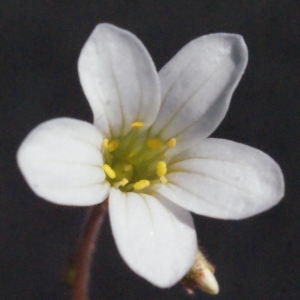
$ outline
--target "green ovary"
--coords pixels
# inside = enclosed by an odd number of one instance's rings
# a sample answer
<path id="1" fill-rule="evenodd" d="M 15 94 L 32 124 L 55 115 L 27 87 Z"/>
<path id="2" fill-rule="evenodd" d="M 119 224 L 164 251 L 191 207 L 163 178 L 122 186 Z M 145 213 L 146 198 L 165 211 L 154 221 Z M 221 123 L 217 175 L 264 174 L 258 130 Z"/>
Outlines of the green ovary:
<path id="1" fill-rule="evenodd" d="M 143 126 L 142 122 L 138 121 L 131 124 L 132 128 L 126 136 L 113 140 L 104 139 L 103 144 L 104 154 L 103 152 L 104 162 L 103 170 L 106 174 L 106 179 L 110 184 L 111 186 L 116 187 L 125 192 L 136 191 L 142 191 L 154 183 L 167 183 L 165 176 L 167 172 L 167 166 L 163 159 L 166 152 L 169 148 L 173 148 L 176 144 L 176 140 L 173 138 L 166 143 L 156 138 L 147 139 L 145 134 L 139 135 L 139 129 Z"/>

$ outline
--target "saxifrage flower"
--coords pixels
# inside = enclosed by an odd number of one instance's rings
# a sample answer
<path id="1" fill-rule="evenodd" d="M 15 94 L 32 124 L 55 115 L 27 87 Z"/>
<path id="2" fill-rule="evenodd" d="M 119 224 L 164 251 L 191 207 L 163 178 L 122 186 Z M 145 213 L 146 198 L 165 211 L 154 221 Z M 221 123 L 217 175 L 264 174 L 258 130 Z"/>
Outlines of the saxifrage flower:
<path id="1" fill-rule="evenodd" d="M 271 208 L 282 198 L 284 191 L 283 175 L 278 165 L 267 155 L 251 147 L 223 139 L 207 138 L 216 128 L 225 116 L 233 93 L 244 72 L 248 60 L 247 48 L 242 37 L 238 35 L 221 33 L 207 35 L 193 40 L 180 50 L 178 54 L 157 73 L 153 62 L 143 44 L 131 33 L 108 24 L 101 24 L 96 27 L 81 51 L 78 64 L 80 81 L 94 116 L 94 124 L 68 118 L 61 118 L 48 121 L 36 127 L 23 142 L 17 154 L 18 164 L 27 182 L 36 194 L 51 202 L 64 205 L 87 206 L 98 204 L 108 198 L 111 227 L 120 254 L 132 270 L 155 285 L 162 287 L 171 287 L 186 274 L 195 260 L 197 249 L 197 239 L 190 211 L 197 214 L 222 219 L 240 219 L 249 217 Z"/>

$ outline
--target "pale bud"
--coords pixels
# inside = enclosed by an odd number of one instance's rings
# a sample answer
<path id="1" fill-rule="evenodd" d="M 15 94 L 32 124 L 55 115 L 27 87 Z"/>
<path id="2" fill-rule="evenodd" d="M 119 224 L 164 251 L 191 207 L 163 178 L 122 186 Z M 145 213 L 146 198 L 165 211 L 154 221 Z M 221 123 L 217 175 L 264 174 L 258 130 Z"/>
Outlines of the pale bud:
<path id="1" fill-rule="evenodd" d="M 194 264 L 186 276 L 182 279 L 182 283 L 186 289 L 189 294 L 193 294 L 196 287 L 207 293 L 213 295 L 219 294 L 219 286 L 217 281 L 214 275 L 214 268 L 207 260 L 200 250 L 198 250 Z"/>

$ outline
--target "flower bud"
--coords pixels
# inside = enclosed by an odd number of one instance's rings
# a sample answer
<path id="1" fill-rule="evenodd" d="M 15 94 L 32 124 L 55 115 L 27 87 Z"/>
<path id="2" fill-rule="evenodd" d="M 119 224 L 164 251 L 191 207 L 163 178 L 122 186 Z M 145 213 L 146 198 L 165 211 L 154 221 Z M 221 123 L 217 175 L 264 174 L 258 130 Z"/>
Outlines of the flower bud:
<path id="1" fill-rule="evenodd" d="M 214 275 L 214 267 L 209 263 L 200 250 L 198 250 L 194 264 L 190 270 L 185 277 L 181 281 L 184 286 L 189 294 L 193 294 L 196 287 L 207 293 L 213 295 L 219 294 L 219 286 L 217 281 Z"/>

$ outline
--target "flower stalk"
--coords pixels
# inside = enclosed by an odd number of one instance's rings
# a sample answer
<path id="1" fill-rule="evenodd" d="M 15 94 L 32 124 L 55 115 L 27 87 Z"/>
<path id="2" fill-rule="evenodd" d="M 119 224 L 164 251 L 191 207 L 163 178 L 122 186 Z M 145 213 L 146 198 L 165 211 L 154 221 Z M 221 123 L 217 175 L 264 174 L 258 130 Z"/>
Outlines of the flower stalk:
<path id="1" fill-rule="evenodd" d="M 86 221 L 79 244 L 76 264 L 75 267 L 75 272 L 73 284 L 73 296 L 72 300 L 88 300 L 88 287 L 91 269 L 92 256 L 96 247 L 97 238 L 99 234 L 107 213 L 107 201 L 102 203 L 94 206 L 89 209 L 87 216 Z"/>

